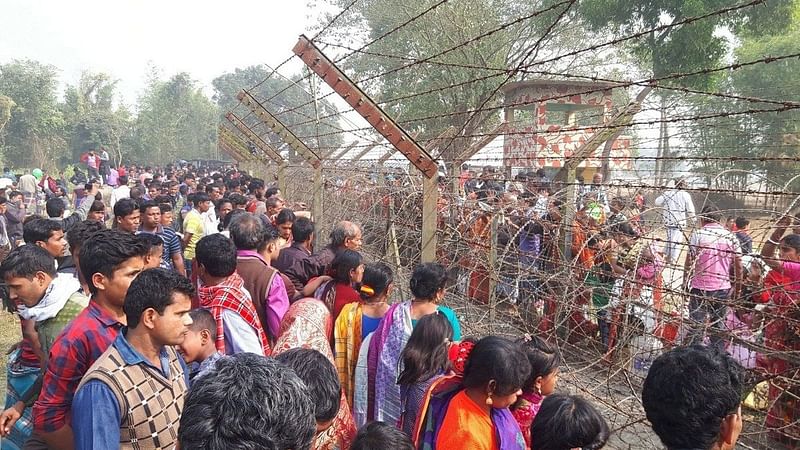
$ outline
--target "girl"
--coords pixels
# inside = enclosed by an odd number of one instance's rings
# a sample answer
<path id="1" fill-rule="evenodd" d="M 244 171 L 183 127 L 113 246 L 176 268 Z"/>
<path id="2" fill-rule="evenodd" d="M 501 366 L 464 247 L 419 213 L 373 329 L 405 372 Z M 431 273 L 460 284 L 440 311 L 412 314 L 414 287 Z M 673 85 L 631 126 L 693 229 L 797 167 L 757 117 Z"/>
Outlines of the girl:
<path id="1" fill-rule="evenodd" d="M 450 367 L 448 355 L 449 345 L 452 338 L 452 329 L 444 314 L 437 313 L 422 317 L 412 333 L 401 355 L 401 360 L 403 369 L 397 381 L 401 392 L 402 411 L 400 419 L 400 428 L 410 436 L 413 431 L 425 393 L 434 381 L 448 372 Z"/>
<path id="2" fill-rule="evenodd" d="M 531 450 L 570 450 L 574 449 L 591 450 L 597 450 L 604 447 L 609 437 L 610 432 L 607 424 L 600 414 L 589 402 L 578 396 L 562 394 L 554 394 L 545 399 L 542 403 L 540 411 L 533 423 L 530 432 L 532 439 Z"/>
<path id="3" fill-rule="evenodd" d="M 559 371 L 560 357 L 555 348 L 545 341 L 537 337 L 526 336 L 518 341 L 531 367 L 530 373 L 524 384 L 522 394 L 511 408 L 513 414 L 522 431 L 527 448 L 530 448 L 531 442 L 530 427 L 541 407 L 543 399 L 553 393 L 558 379 Z"/>
<path id="4" fill-rule="evenodd" d="M 353 406 L 354 376 L 360 348 L 364 338 L 375 330 L 386 313 L 389 307 L 387 302 L 393 290 L 393 274 L 391 268 L 381 262 L 365 265 L 361 286 L 359 288 L 360 301 L 347 304 L 342 309 L 335 323 L 334 333 L 336 364 L 341 384 L 349 404 Z"/>
<path id="5" fill-rule="evenodd" d="M 450 377 L 438 382 L 429 390 L 426 405 L 423 411 L 419 448 L 425 450 L 436 448 L 443 450 L 455 449 L 476 450 L 522 450 L 526 446 L 519 427 L 508 408 L 515 403 L 531 367 L 517 343 L 499 337 L 489 336 L 478 341 L 468 357 L 463 377 Z"/>
<path id="6" fill-rule="evenodd" d="M 334 321 L 338 318 L 341 310 L 346 304 L 359 301 L 360 297 L 356 289 L 362 281 L 364 266 L 361 255 L 353 250 L 346 249 L 337 253 L 332 262 L 329 276 L 321 277 L 310 281 L 303 290 L 303 297 L 312 296 L 324 302 L 332 312 Z"/>
<path id="7" fill-rule="evenodd" d="M 425 263 L 415 267 L 410 282 L 411 291 L 414 296 L 414 300 L 391 306 L 373 334 L 365 339 L 359 352 L 359 360 L 364 359 L 364 365 L 358 363 L 364 370 L 356 370 L 356 386 L 367 386 L 354 394 L 354 412 L 359 426 L 374 420 L 397 423 L 401 413 L 400 390 L 397 381 L 400 356 L 417 322 L 423 317 L 438 311 L 447 318 L 453 330 L 453 340 L 459 340 L 461 336 L 460 325 L 452 309 L 438 305 L 443 298 L 447 279 L 444 267 L 436 263 Z"/>

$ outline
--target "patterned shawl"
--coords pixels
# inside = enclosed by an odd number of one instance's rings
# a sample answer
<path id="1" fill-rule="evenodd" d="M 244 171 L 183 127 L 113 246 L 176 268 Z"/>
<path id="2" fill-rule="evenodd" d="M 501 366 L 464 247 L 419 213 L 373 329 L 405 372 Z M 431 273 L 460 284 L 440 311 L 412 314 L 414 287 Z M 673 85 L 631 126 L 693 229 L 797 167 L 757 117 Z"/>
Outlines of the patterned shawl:
<path id="1" fill-rule="evenodd" d="M 216 322 L 217 330 L 216 349 L 226 355 L 225 346 L 222 313 L 226 309 L 237 314 L 256 331 L 265 355 L 271 355 L 269 342 L 259 319 L 250 295 L 244 287 L 244 280 L 235 272 L 221 283 L 213 286 L 200 286 L 198 290 L 198 296 L 200 307 L 210 310 Z"/>
<path id="2" fill-rule="evenodd" d="M 373 334 L 369 347 L 368 362 L 368 406 L 367 417 L 368 421 L 383 421 L 395 426 L 398 422 L 402 411 L 399 385 L 397 385 L 398 367 L 401 353 L 407 342 L 413 329 L 410 306 L 410 301 L 391 306 Z"/>
<path id="3" fill-rule="evenodd" d="M 362 309 L 360 303 L 355 302 L 345 305 L 336 321 L 334 329 L 335 354 L 336 366 L 341 385 L 349 405 L 353 407 L 353 398 L 355 370 L 362 341 Z"/>
<path id="4" fill-rule="evenodd" d="M 276 355 L 293 348 L 306 348 L 316 350 L 325 355 L 335 365 L 334 357 L 331 350 L 329 337 L 332 330 L 332 316 L 326 305 L 322 302 L 313 298 L 305 298 L 292 304 L 281 322 L 280 335 L 275 345 L 274 355 Z M 316 436 L 313 447 L 314 450 L 325 450 L 348 449 L 357 431 L 344 392 L 340 397 L 340 408 L 331 426 Z"/>

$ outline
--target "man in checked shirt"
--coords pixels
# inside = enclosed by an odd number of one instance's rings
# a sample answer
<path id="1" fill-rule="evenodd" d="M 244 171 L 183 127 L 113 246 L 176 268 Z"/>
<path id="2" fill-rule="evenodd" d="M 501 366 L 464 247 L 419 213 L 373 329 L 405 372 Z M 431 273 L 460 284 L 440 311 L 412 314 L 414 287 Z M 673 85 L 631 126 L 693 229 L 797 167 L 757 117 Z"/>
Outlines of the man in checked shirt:
<path id="1" fill-rule="evenodd" d="M 52 348 L 44 377 L 42 390 L 33 408 L 34 434 L 26 445 L 25 449 L 73 449 L 73 434 L 70 424 L 70 410 L 73 397 L 81 379 L 87 370 L 115 339 L 119 331 L 126 323 L 123 307 L 125 296 L 130 283 L 143 269 L 146 250 L 134 235 L 111 230 L 102 230 L 91 236 L 80 248 L 80 268 L 86 279 L 91 295 L 89 306 L 64 328 Z"/>

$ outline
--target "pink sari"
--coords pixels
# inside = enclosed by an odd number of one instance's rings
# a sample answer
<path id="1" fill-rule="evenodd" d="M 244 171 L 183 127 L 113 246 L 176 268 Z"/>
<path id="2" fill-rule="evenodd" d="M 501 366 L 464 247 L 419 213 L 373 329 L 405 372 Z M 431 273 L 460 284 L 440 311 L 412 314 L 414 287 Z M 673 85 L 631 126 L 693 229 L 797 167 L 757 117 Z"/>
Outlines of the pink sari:
<path id="1" fill-rule="evenodd" d="M 306 298 L 292 304 L 281 322 L 280 334 L 273 351 L 274 356 L 293 348 L 306 348 L 316 350 L 326 356 L 335 367 L 335 362 L 330 343 L 333 323 L 330 311 L 324 303 L 313 298 Z M 313 447 L 314 450 L 325 450 L 348 449 L 357 431 L 343 391 L 340 398 L 340 408 L 330 427 L 316 436 Z"/>

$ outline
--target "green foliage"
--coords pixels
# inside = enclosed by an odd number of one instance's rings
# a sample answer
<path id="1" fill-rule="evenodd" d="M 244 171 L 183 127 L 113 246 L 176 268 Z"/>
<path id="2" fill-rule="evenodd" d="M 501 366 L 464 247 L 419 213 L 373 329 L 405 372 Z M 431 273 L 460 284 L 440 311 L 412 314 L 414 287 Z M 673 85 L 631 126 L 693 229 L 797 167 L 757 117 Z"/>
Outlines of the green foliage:
<path id="1" fill-rule="evenodd" d="M 140 101 L 138 115 L 135 126 L 133 160 L 155 164 L 165 164 L 180 159 L 206 159 L 215 155 L 216 145 L 216 128 L 218 121 L 218 110 L 188 73 L 179 73 L 164 81 L 157 78 L 151 79 Z"/>
<path id="2" fill-rule="evenodd" d="M 219 107 L 221 115 L 220 121 L 227 122 L 223 114 L 234 109 L 239 102 L 236 96 L 241 90 L 256 86 L 250 93 L 257 98 L 265 101 L 264 106 L 274 114 L 285 112 L 278 117 L 288 127 L 311 149 L 318 147 L 316 139 L 317 134 L 315 105 L 311 87 L 302 80 L 300 76 L 294 76 L 288 80 L 276 74 L 270 75 L 272 71 L 264 66 L 251 66 L 243 69 L 238 68 L 233 71 L 221 75 L 213 80 L 214 94 L 213 98 Z M 326 99 L 316 102 L 320 118 L 319 135 L 321 136 L 319 144 L 323 153 L 340 147 L 343 139 L 335 106 Z M 239 115 L 251 128 L 259 123 L 256 119 Z M 280 145 L 279 140 L 275 145 Z"/>
<path id="3" fill-rule="evenodd" d="M 64 118 L 58 108 L 56 90 L 58 85 L 57 70 L 54 66 L 28 60 L 17 60 L 0 66 L 0 94 L 9 98 L 16 106 L 11 112 L 10 118 L 3 129 L 4 137 L 3 153 L 8 160 L 18 166 L 42 165 L 48 160 L 47 155 L 63 150 L 63 142 L 60 135 L 64 125 Z"/>
<path id="4" fill-rule="evenodd" d="M 648 68 L 655 78 L 677 73 L 692 72 L 717 66 L 726 51 L 726 40 L 719 31 L 725 27 L 739 35 L 758 35 L 784 28 L 790 21 L 793 0 L 772 0 L 763 4 L 738 10 L 732 13 L 711 16 L 695 22 L 676 26 L 657 32 L 650 32 L 640 38 L 627 41 L 627 45 L 637 57 L 642 66 Z M 735 0 L 584 0 L 580 4 L 581 17 L 595 30 L 609 31 L 619 38 L 643 32 L 664 24 L 675 23 L 688 18 L 706 15 L 722 9 L 743 3 Z M 707 76 L 681 78 L 669 83 L 708 90 L 715 78 Z"/>

